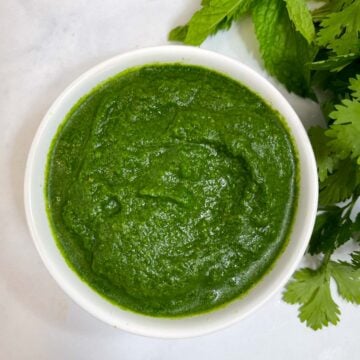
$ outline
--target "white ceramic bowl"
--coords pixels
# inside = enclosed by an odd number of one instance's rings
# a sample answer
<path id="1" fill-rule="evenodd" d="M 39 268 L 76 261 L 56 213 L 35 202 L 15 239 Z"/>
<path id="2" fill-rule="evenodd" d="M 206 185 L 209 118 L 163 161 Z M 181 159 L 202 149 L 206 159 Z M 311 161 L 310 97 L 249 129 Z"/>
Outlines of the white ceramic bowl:
<path id="1" fill-rule="evenodd" d="M 96 66 L 81 76 L 65 89 L 48 111 L 41 123 L 32 144 L 27 163 L 25 181 L 25 206 L 28 225 L 37 249 L 48 270 L 63 290 L 77 303 L 94 316 L 115 327 L 134 333 L 149 336 L 167 338 L 180 338 L 201 335 L 229 326 L 253 312 L 263 304 L 275 293 L 281 289 L 293 273 L 305 251 L 312 231 L 316 214 L 318 191 L 316 165 L 313 152 L 305 130 L 297 115 L 282 95 L 270 83 L 248 67 L 234 60 L 218 54 L 192 47 L 178 46 L 165 46 L 139 50 L 114 57 Z M 146 316 L 123 310 L 107 301 L 88 286 L 68 267 L 57 246 L 52 235 L 45 210 L 44 192 L 44 176 L 47 157 L 50 145 L 59 125 L 74 104 L 100 82 L 128 68 L 157 62 L 162 63 L 179 63 L 201 65 L 225 74 L 242 83 L 264 98 L 271 106 L 282 114 L 289 127 L 299 154 L 301 176 L 299 202 L 291 237 L 288 245 L 270 272 L 244 297 L 234 301 L 226 306 L 211 312 L 195 316 L 175 319 L 157 318 Z"/>

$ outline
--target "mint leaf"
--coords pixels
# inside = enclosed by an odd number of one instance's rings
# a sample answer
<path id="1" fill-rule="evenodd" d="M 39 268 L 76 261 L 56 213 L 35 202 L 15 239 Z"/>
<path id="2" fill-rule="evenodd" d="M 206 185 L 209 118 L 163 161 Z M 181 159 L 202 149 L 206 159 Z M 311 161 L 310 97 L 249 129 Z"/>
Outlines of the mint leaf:
<path id="1" fill-rule="evenodd" d="M 309 45 L 300 33 L 296 31 L 291 21 L 287 12 L 284 0 L 258 0 L 253 8 L 252 15 L 255 27 L 255 31 L 260 45 L 260 52 L 267 70 L 286 86 L 288 90 L 303 96 L 310 96 L 310 71 L 307 64 L 312 62 L 315 54 L 313 47 Z"/>
<path id="2" fill-rule="evenodd" d="M 283 300 L 291 304 L 297 304 L 301 305 L 299 309 L 299 317 L 301 321 L 307 323 L 305 324 L 315 330 L 321 329 L 324 326 L 328 326 L 329 323 L 336 325 L 339 320 L 340 311 L 337 305 L 332 299 L 330 289 L 330 275 L 325 266 L 320 268 L 321 269 L 314 270 L 307 268 L 300 269 L 294 274 L 293 278 L 288 284 L 283 295 Z"/>
<path id="3" fill-rule="evenodd" d="M 202 8 L 196 12 L 187 24 L 183 26 L 177 27 L 170 32 L 169 36 L 169 40 L 176 41 L 180 41 L 190 45 L 200 45 L 208 36 L 213 34 L 220 30 L 229 28 L 234 20 L 247 13 L 250 9 L 254 0 L 206 0 L 202 2 Z"/>
<path id="4" fill-rule="evenodd" d="M 188 25 L 184 25 L 186 26 L 179 26 L 171 30 L 171 31 L 169 34 L 168 39 L 171 41 L 175 41 L 184 42 L 186 38 L 188 30 Z"/>
<path id="5" fill-rule="evenodd" d="M 315 29 L 309 9 L 305 0 L 285 0 L 289 16 L 291 20 L 294 24 L 297 31 L 310 43 L 314 40 L 315 34 Z"/>
<path id="6" fill-rule="evenodd" d="M 360 304 L 360 269 L 355 268 L 354 266 L 346 262 L 335 262 L 331 261 L 329 264 L 331 275 L 335 280 L 339 294 L 346 300 L 352 303 Z"/>

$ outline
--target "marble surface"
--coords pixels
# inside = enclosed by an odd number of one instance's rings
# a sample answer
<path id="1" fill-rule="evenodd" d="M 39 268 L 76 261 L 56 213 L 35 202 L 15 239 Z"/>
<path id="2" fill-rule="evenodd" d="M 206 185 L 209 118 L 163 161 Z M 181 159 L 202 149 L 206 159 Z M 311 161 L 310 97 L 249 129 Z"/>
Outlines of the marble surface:
<path id="1" fill-rule="evenodd" d="M 167 33 L 170 28 L 184 21 L 199 6 L 200 0 L 1 0 L 0 5 L 0 182 L 0 359 L 123 359 L 197 359 L 287 359 L 348 360 L 359 358 L 360 309 L 340 301 L 342 310 L 342 319 L 340 325 L 317 332 L 310 331 L 297 320 L 295 307 L 284 304 L 278 294 L 252 316 L 228 329 L 206 336 L 183 340 L 163 340 L 140 337 L 117 330 L 96 320 L 72 302 L 60 289 L 44 267 L 34 247 L 25 222 L 23 202 L 23 181 L 26 158 L 34 134 L 46 110 L 67 84 L 93 65 L 114 55 L 142 47 L 167 44 Z M 207 41 L 203 47 L 234 57 L 264 74 L 258 59 L 258 51 L 249 18 L 229 30 Z M 316 104 L 288 94 L 278 83 L 277 85 L 292 104 L 306 126 L 322 121 Z"/>

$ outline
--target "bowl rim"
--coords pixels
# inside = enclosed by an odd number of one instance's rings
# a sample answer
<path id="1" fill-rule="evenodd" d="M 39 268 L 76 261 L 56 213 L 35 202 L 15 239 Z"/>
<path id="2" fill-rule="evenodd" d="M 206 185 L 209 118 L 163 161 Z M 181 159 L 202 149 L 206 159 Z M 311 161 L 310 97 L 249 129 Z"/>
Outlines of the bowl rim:
<path id="1" fill-rule="evenodd" d="M 167 45 L 144 48 L 117 55 L 100 63 L 86 71 L 65 88 L 52 104 L 44 116 L 37 130 L 30 149 L 26 164 L 24 184 L 24 201 L 27 224 L 36 248 L 47 269 L 64 292 L 76 303 L 92 315 L 108 324 L 129 332 L 140 335 L 163 338 L 179 338 L 192 337 L 207 334 L 229 326 L 251 314 L 260 307 L 284 286 L 300 262 L 307 247 L 315 221 L 318 197 L 318 183 L 316 162 L 312 148 L 305 129 L 297 115 L 286 99 L 269 81 L 247 66 L 238 61 L 214 52 L 198 48 L 180 45 Z M 34 200 L 34 176 L 40 145 L 49 124 L 65 101 L 69 101 L 74 105 L 80 98 L 70 97 L 84 84 L 88 83 L 99 75 L 133 59 L 138 59 L 141 64 L 142 59 L 153 58 L 159 58 L 155 63 L 167 63 L 182 62 L 189 65 L 188 58 L 193 57 L 207 59 L 202 66 L 220 72 L 218 68 L 214 68 L 206 63 L 210 58 L 213 64 L 225 63 L 224 68 L 229 67 L 237 68 L 240 77 L 247 76 L 248 82 L 238 79 L 267 102 L 271 103 L 270 99 L 275 99 L 283 109 L 277 109 L 282 115 L 294 138 L 296 136 L 295 146 L 304 158 L 299 158 L 299 168 L 303 166 L 303 159 L 306 163 L 306 192 L 299 191 L 298 207 L 294 219 L 294 223 L 298 221 L 300 203 L 300 199 L 306 196 L 306 208 L 304 212 L 306 226 L 299 228 L 301 235 L 296 246 L 297 253 L 291 255 L 291 261 L 288 260 L 286 269 L 275 276 L 276 283 L 269 284 L 258 299 L 252 299 L 253 304 L 242 311 L 235 312 L 232 318 L 227 316 L 226 321 L 217 320 L 211 321 L 211 314 L 220 314 L 220 310 L 240 301 L 235 299 L 224 307 L 217 308 L 212 311 L 189 317 L 168 319 L 158 322 L 159 318 L 155 318 L 125 310 L 112 304 L 103 298 L 82 281 L 72 269 L 73 276 L 87 286 L 93 292 L 113 307 L 113 311 L 94 305 L 91 300 L 78 289 L 65 280 L 63 265 L 68 266 L 59 249 L 58 250 L 63 262 L 62 267 L 52 258 L 46 247 L 46 242 L 50 241 L 56 243 L 54 236 L 45 239 L 36 220 L 36 206 L 44 206 L 46 201 L 41 205 Z M 284 257 L 284 253 L 295 236 L 292 232 L 285 250 L 278 257 L 273 268 L 266 273 L 256 284 L 254 288 L 258 287 L 278 265 L 279 259 Z M 124 322 L 120 316 L 125 313 L 131 314 L 142 319 L 134 324 L 127 318 Z M 210 318 L 198 326 L 195 320 L 206 316 Z M 179 61 L 168 61 L 160 59 L 167 56 L 175 56 Z M 270 98 L 258 93 L 261 88 L 265 89 Z M 186 319 L 195 319 L 183 324 L 179 322 Z M 94 82 L 90 89 L 104 80 Z M 62 120 L 57 122 L 56 129 L 61 124 Z M 45 226 L 50 227 L 48 218 Z M 152 63 L 146 60 L 143 65 Z M 104 79 L 108 78 L 114 75 L 106 75 Z M 43 179 L 46 174 L 43 168 Z M 173 322 L 171 327 L 167 321 Z M 128 65 L 124 69 L 133 67 Z M 84 95 L 90 91 L 86 90 Z M 49 141 L 53 139 L 54 133 Z M 49 150 L 47 147 L 46 156 Z M 245 299 L 250 295 L 246 294 Z"/>

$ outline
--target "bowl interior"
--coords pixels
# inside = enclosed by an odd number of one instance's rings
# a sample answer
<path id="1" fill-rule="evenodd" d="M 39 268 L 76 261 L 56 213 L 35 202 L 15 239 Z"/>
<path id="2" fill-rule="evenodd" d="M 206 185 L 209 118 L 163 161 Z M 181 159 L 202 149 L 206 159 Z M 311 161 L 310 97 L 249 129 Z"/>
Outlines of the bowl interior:
<path id="1" fill-rule="evenodd" d="M 310 237 L 316 214 L 318 191 L 316 165 L 312 149 L 305 131 L 295 112 L 281 94 L 268 82 L 254 71 L 236 61 L 218 54 L 196 48 L 181 46 L 165 46 L 140 50 L 115 57 L 93 68 L 81 76 L 64 91 L 50 108 L 39 127 L 31 148 L 26 169 L 25 186 L 25 205 L 28 224 L 37 249 L 48 270 L 66 293 L 81 306 L 93 315 L 111 325 L 137 334 L 167 338 L 177 338 L 201 335 L 228 326 L 254 311 L 283 286 L 292 274 L 304 253 Z M 123 310 L 107 301 L 88 286 L 69 268 L 57 247 L 52 235 L 47 218 L 43 191 L 44 187 L 44 176 L 47 157 L 50 145 L 59 125 L 74 104 L 100 82 L 128 68 L 156 62 L 161 63 L 180 63 L 204 66 L 225 74 L 241 82 L 265 99 L 271 106 L 282 114 L 288 125 L 299 154 L 300 180 L 299 203 L 289 243 L 271 271 L 244 297 L 212 312 L 185 318 L 171 319 L 150 317 Z"/>

